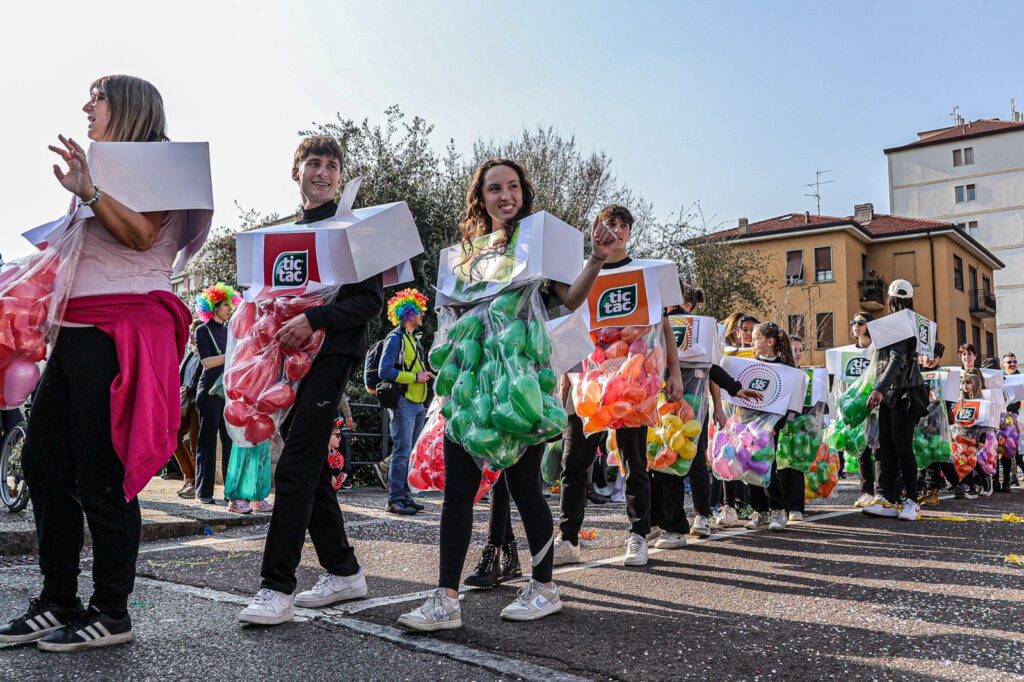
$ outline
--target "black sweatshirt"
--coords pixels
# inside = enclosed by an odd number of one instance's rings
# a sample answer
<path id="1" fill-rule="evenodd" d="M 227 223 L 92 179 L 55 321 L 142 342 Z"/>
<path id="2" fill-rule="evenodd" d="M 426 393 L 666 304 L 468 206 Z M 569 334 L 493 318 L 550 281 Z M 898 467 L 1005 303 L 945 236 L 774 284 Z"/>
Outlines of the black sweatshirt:
<path id="1" fill-rule="evenodd" d="M 326 329 L 326 334 L 320 353 L 363 357 L 367 347 L 367 324 L 382 312 L 384 305 L 383 274 L 378 274 L 360 282 L 342 285 L 338 293 L 331 302 L 304 311 L 313 330 Z M 337 202 L 329 202 L 303 212 L 303 216 L 295 224 L 311 224 L 330 218 L 337 210 Z"/>

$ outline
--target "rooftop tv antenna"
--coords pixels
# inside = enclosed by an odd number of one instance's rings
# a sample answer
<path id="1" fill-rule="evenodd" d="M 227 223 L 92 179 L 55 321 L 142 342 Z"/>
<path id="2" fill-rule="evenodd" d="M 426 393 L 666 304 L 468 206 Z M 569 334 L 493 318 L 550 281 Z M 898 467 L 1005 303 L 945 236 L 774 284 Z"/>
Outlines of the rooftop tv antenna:
<path id="1" fill-rule="evenodd" d="M 1024 113 L 1017 111 L 1015 105 L 1015 99 L 1011 97 L 1010 100 L 1011 120 L 1015 122 L 1024 122 Z"/>
<path id="2" fill-rule="evenodd" d="M 822 170 L 818 169 L 816 172 L 816 179 L 814 183 L 805 184 L 804 186 L 808 188 L 814 188 L 814 192 L 806 194 L 804 196 L 816 198 L 816 215 L 821 215 L 821 202 L 820 185 L 825 184 L 834 183 L 834 180 L 821 181 L 822 174 L 833 172 L 830 170 Z"/>
<path id="3" fill-rule="evenodd" d="M 954 122 L 954 126 L 961 126 L 965 124 L 965 120 L 959 112 L 959 106 L 955 105 L 950 113 L 950 115 Z"/>

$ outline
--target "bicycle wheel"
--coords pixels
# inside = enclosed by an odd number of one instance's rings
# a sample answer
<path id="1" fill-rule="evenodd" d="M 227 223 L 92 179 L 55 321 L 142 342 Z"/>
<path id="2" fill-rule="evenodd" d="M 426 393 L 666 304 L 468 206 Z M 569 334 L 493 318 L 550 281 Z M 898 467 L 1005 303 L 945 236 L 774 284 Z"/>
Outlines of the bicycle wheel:
<path id="1" fill-rule="evenodd" d="M 26 432 L 23 424 L 17 424 L 8 434 L 4 441 L 0 458 L 0 499 L 10 512 L 16 513 L 25 509 L 29 500 L 29 492 L 22 468 L 22 453 Z"/>

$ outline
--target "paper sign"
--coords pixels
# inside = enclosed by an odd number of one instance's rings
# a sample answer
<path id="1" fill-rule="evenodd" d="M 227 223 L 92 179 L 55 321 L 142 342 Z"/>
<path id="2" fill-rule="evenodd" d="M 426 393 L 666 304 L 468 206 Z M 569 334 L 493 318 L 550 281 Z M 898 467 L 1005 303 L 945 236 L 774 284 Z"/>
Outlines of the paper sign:
<path id="1" fill-rule="evenodd" d="M 208 142 L 93 142 L 88 149 L 87 160 L 93 182 L 104 193 L 136 212 L 186 211 L 186 218 L 178 240 L 179 253 L 173 269 L 174 274 L 182 271 L 190 258 L 200 249 L 208 234 L 214 210 Z M 74 199 L 66 216 L 23 233 L 24 237 L 39 248 L 45 248 L 59 239 L 73 223 L 93 217 L 93 211 Z"/>
<path id="2" fill-rule="evenodd" d="M 609 326 L 654 325 L 662 319 L 664 308 L 682 305 L 682 296 L 677 267 L 674 262 L 654 260 L 635 260 L 619 268 L 602 270 L 589 294 L 585 308 L 588 318 L 588 325 L 591 330 Z"/>
<path id="3" fill-rule="evenodd" d="M 542 210 L 519 221 L 507 244 L 503 243 L 504 233 L 499 231 L 473 241 L 468 251 L 459 243 L 440 251 L 437 286 L 437 305 L 445 305 L 453 301 L 471 302 L 497 294 L 512 284 L 534 278 L 542 278 L 568 284 L 574 282 L 582 270 L 583 232 Z"/>
<path id="4" fill-rule="evenodd" d="M 410 280 L 412 272 L 409 260 L 423 251 L 418 231 L 405 201 L 353 210 L 346 204 L 353 199 L 361 177 L 349 181 L 335 216 L 312 224 L 289 224 L 244 232 L 236 234 L 238 283 L 250 286 L 243 295 L 247 302 L 271 297 L 306 293 L 341 284 L 359 282 L 382 273 L 388 285 Z"/>
<path id="5" fill-rule="evenodd" d="M 1004 385 L 1004 378 L 1005 376 L 1001 370 L 993 369 L 980 369 L 984 382 L 984 387 L 987 389 L 1002 389 Z"/>
<path id="6" fill-rule="evenodd" d="M 991 402 L 994 415 L 1001 415 L 1005 413 L 1007 402 L 1004 392 L 1002 388 L 996 389 L 983 389 L 982 394 L 983 398 Z"/>
<path id="7" fill-rule="evenodd" d="M 868 322 L 868 329 L 873 343 L 876 348 L 883 348 L 908 338 L 916 338 L 918 342 L 917 347 L 917 353 L 929 358 L 933 356 L 937 330 L 936 323 L 910 310 L 902 310 Z"/>
<path id="8" fill-rule="evenodd" d="M 668 318 L 674 334 L 677 347 L 677 356 L 679 361 L 710 363 L 716 363 L 720 361 L 721 355 L 720 343 L 717 331 L 717 324 L 714 318 L 708 317 L 673 314 Z"/>
<path id="9" fill-rule="evenodd" d="M 777 363 L 767 363 L 756 360 L 749 360 L 728 355 L 723 361 L 723 369 L 740 383 L 744 387 L 763 393 L 764 401 L 749 401 L 723 393 L 723 398 L 732 404 L 751 409 L 781 415 L 785 415 L 795 400 L 796 410 L 801 411 L 807 389 L 807 374 L 802 370 Z"/>

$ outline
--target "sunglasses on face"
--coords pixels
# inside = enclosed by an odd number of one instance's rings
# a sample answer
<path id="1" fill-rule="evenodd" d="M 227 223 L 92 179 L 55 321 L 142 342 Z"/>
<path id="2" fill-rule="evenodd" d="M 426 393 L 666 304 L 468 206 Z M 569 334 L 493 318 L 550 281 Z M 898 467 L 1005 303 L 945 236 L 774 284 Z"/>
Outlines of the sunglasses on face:
<path id="1" fill-rule="evenodd" d="M 850 325 L 853 326 L 858 326 L 856 327 L 864 326 L 867 324 L 865 320 L 859 319 L 854 319 L 850 321 Z"/>

